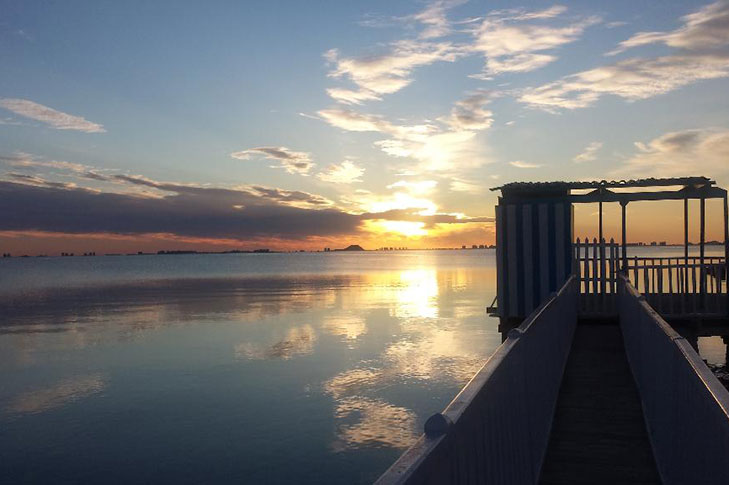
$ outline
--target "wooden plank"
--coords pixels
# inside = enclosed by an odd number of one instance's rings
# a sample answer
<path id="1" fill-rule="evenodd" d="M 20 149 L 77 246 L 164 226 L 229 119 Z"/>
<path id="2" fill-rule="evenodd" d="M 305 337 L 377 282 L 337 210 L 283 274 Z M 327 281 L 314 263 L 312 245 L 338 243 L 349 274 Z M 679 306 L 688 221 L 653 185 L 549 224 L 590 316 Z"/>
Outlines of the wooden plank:
<path id="1" fill-rule="evenodd" d="M 507 252 L 506 257 L 509 274 L 508 281 L 508 290 L 509 294 L 508 303 L 508 307 L 506 311 L 506 316 L 518 316 L 518 306 L 519 298 L 517 281 L 519 277 L 518 272 L 518 266 L 517 262 L 520 257 L 517 253 L 517 236 L 516 206 L 512 204 L 507 206 L 507 215 L 506 219 L 507 227 Z"/>
<path id="2" fill-rule="evenodd" d="M 619 327 L 615 323 L 588 324 L 581 322 L 577 326 L 559 394 L 549 443 L 539 482 L 546 484 L 611 484 L 660 483 L 643 415 L 640 398 L 627 361 Z"/>
<path id="3" fill-rule="evenodd" d="M 605 255 L 605 240 L 601 237 L 599 241 L 599 254 L 600 276 L 600 299 L 599 299 L 603 312 L 607 311 L 606 305 L 606 301 L 605 297 L 607 280 L 606 274 Z"/>
<path id="4" fill-rule="evenodd" d="M 663 294 L 664 294 L 663 289 L 663 258 L 660 257 L 658 267 L 653 270 L 657 272 L 657 282 L 658 304 L 658 312 L 661 313 L 664 307 Z"/>
<path id="5" fill-rule="evenodd" d="M 549 236 L 549 229 L 548 204 L 539 204 L 538 210 L 539 218 L 538 224 L 539 228 L 540 246 L 540 291 L 539 300 L 543 302 L 550 292 L 549 285 L 549 275 L 550 257 L 548 244 Z"/>
<path id="6" fill-rule="evenodd" d="M 535 308 L 533 290 L 534 275 L 533 260 L 533 250 L 534 240 L 532 232 L 532 204 L 524 204 L 522 207 L 523 249 L 523 253 L 524 303 L 524 315 L 528 315 Z"/>
<path id="7" fill-rule="evenodd" d="M 556 265 L 555 278 L 555 289 L 560 288 L 566 280 L 567 275 L 566 273 L 565 248 L 566 240 L 565 233 L 567 221 L 565 221 L 565 205 L 561 203 L 554 204 L 555 216 L 555 261 Z"/>

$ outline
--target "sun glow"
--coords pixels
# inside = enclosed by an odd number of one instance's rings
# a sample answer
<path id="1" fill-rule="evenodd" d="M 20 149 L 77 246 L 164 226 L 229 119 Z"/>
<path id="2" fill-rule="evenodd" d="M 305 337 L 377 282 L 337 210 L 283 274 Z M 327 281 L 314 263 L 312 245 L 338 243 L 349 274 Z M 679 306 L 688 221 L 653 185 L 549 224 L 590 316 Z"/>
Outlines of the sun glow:
<path id="1" fill-rule="evenodd" d="M 428 235 L 428 232 L 425 228 L 425 222 L 403 221 L 379 220 L 373 220 L 371 221 L 366 221 L 366 228 L 368 231 L 380 234 L 392 234 L 400 236 L 413 237 L 420 237 Z"/>

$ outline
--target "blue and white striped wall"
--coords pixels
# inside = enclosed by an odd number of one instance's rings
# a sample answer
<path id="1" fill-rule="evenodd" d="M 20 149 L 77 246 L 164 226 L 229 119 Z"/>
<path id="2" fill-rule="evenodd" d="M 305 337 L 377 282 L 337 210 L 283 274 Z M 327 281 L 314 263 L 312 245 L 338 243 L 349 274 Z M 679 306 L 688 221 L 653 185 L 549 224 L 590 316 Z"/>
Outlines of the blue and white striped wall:
<path id="1" fill-rule="evenodd" d="M 570 203 L 561 201 L 505 203 L 501 198 L 496 208 L 497 299 L 500 318 L 522 318 L 527 316 L 551 293 L 560 288 L 572 272 L 573 211 Z"/>

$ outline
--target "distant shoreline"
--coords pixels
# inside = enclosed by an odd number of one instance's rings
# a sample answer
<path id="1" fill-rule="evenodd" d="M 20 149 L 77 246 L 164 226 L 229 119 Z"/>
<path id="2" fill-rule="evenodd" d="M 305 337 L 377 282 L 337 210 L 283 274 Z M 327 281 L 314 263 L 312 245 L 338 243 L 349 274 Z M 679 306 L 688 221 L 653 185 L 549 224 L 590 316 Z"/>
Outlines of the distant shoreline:
<path id="1" fill-rule="evenodd" d="M 381 248 L 370 250 L 363 249 L 359 250 L 352 250 L 340 249 L 327 251 L 323 250 L 292 250 L 288 251 L 267 249 L 243 250 L 213 251 L 181 250 L 163 250 L 156 252 L 116 253 L 109 253 L 97 254 L 93 252 L 76 254 L 72 253 L 62 253 L 58 255 L 37 254 L 33 255 L 8 255 L 4 253 L 2 259 L 37 258 L 83 258 L 109 256 L 117 257 L 126 256 L 174 256 L 178 255 L 247 254 L 284 254 L 305 253 L 309 254 L 326 253 L 338 254 L 395 252 L 414 251 L 462 251 L 485 250 L 496 250 L 494 245 L 484 247 L 457 247 L 449 248 L 445 247 L 435 248 Z M 684 244 L 658 244 L 654 245 L 648 244 L 628 243 L 627 247 L 634 248 L 659 249 L 664 248 L 683 248 Z M 705 243 L 705 247 L 723 247 L 724 243 L 717 241 L 710 241 Z M 691 242 L 688 247 L 699 247 L 698 243 Z"/>

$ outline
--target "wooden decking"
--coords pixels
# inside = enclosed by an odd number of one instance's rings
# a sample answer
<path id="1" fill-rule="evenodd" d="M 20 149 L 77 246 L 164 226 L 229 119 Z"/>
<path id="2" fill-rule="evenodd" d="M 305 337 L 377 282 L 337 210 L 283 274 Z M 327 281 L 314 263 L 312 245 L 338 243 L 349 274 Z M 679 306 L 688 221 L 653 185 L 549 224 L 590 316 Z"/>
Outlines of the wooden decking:
<path id="1" fill-rule="evenodd" d="M 620 329 L 616 321 L 580 321 L 576 330 L 560 390 L 552 430 L 540 481 L 544 484 L 617 484 L 660 483 L 645 424 L 638 392 L 627 361 Z"/>

